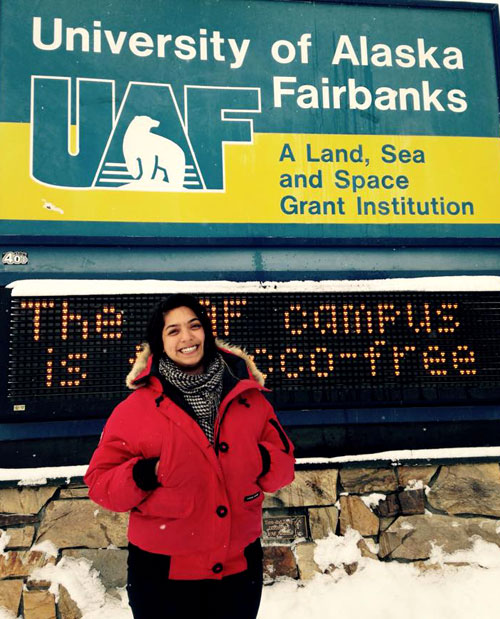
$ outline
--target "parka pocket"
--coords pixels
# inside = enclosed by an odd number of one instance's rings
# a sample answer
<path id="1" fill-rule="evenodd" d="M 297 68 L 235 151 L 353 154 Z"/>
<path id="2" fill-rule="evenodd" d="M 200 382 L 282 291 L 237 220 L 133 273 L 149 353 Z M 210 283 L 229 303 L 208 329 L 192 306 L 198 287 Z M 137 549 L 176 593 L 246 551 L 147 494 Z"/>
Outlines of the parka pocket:
<path id="1" fill-rule="evenodd" d="M 248 492 L 244 494 L 242 502 L 245 510 L 253 511 L 255 510 L 259 510 L 264 500 L 264 493 L 257 487 L 252 488 L 254 489 L 250 488 Z"/>
<path id="2" fill-rule="evenodd" d="M 138 509 L 142 514 L 169 519 L 175 519 L 186 518 L 193 512 L 195 499 L 194 495 L 190 492 L 188 488 L 182 487 L 171 488 L 161 486 L 150 494 L 148 498 L 139 505 Z"/>

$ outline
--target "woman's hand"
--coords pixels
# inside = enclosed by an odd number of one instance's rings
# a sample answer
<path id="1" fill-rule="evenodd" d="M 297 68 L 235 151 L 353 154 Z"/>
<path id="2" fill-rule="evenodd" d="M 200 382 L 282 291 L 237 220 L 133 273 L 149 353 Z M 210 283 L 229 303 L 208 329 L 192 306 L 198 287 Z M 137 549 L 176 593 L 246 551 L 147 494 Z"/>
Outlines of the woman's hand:
<path id="1" fill-rule="evenodd" d="M 159 458 L 146 458 L 137 460 L 133 468 L 133 478 L 136 484 L 141 490 L 150 491 L 155 489 L 160 485 L 157 477 Z"/>

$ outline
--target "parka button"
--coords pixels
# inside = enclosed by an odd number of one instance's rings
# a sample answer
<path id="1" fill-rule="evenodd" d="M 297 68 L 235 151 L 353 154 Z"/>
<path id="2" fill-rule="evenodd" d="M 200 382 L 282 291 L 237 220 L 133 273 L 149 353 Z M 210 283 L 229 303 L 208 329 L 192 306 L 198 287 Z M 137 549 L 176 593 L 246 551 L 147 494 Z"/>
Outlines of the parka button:
<path id="1" fill-rule="evenodd" d="M 223 570 L 223 566 L 221 563 L 217 563 L 212 567 L 212 571 L 217 574 L 221 572 Z"/>
<path id="2" fill-rule="evenodd" d="M 219 450 L 224 453 L 225 453 L 228 451 L 229 447 L 227 443 L 225 442 L 221 442 L 219 445 Z"/>
<path id="3" fill-rule="evenodd" d="M 217 507 L 216 512 L 218 516 L 222 518 L 226 516 L 228 512 L 228 510 L 226 506 L 221 505 Z"/>

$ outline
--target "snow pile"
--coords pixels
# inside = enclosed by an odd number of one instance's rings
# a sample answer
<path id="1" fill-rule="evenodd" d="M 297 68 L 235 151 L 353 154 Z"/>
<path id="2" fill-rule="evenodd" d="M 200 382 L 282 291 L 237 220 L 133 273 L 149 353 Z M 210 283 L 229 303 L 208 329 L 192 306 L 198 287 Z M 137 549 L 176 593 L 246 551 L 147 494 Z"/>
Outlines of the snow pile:
<path id="1" fill-rule="evenodd" d="M 356 619 L 367 617 L 371 619 L 416 619 L 421 617 L 435 619 L 498 619 L 499 607 L 496 592 L 500 575 L 500 569 L 485 570 L 475 567 L 463 567 L 459 568 L 446 566 L 441 570 L 431 571 L 421 574 L 416 568 L 409 565 L 396 563 L 383 563 L 368 559 L 362 559 L 363 566 L 350 576 L 340 569 L 332 575 L 319 575 L 302 587 L 297 582 L 286 580 L 265 588 L 259 619 L 337 619 L 341 617 Z"/>
<path id="2" fill-rule="evenodd" d="M 10 536 L 8 535 L 6 531 L 0 529 L 0 556 L 5 555 L 6 555 L 5 549 L 7 545 L 10 540 Z"/>
<path id="3" fill-rule="evenodd" d="M 287 579 L 265 588 L 259 619 L 276 619 L 283 617 L 290 619 L 336 619 L 340 617 L 380 619 L 422 618 L 433 619 L 498 619 L 499 605 L 496 594 L 500 572 L 500 547 L 478 538 L 474 540 L 471 548 L 448 555 L 436 548 L 429 562 L 429 571 L 422 572 L 412 565 L 394 562 L 381 562 L 363 557 L 357 545 L 361 537 L 357 531 L 349 530 L 343 538 L 332 534 L 324 540 L 318 541 L 314 559 L 322 570 L 358 563 L 357 570 L 350 575 L 343 569 L 336 569 L 330 574 L 317 574 L 314 579 L 304 584 Z M 470 563 L 470 566 L 458 567 L 444 564 L 449 561 Z"/>
<path id="4" fill-rule="evenodd" d="M 31 577 L 34 580 L 46 580 L 51 582 L 50 591 L 58 598 L 59 585 L 63 585 L 82 613 L 82 619 L 132 619 L 132 615 L 126 600 L 126 595 L 119 600 L 107 594 L 96 570 L 92 568 L 92 563 L 83 558 L 77 559 L 70 557 L 64 557 L 55 565 L 47 565 L 34 571 Z"/>
<path id="5" fill-rule="evenodd" d="M 500 569 L 500 547 L 494 544 L 487 542 L 478 536 L 474 536 L 470 539 L 473 543 L 471 548 L 466 550 L 459 550 L 452 553 L 444 553 L 441 547 L 432 544 L 432 553 L 429 562 L 437 564 L 442 567 L 445 564 L 449 563 L 453 564 L 466 563 L 483 568 Z"/>
<path id="6" fill-rule="evenodd" d="M 37 486 L 46 485 L 48 481 L 46 477 L 40 477 L 38 478 L 28 478 L 20 480 L 18 483 L 19 486 Z"/>
<path id="7" fill-rule="evenodd" d="M 337 536 L 331 532 L 328 537 L 321 540 L 317 540 L 314 555 L 314 559 L 319 568 L 323 571 L 328 570 L 331 566 L 340 567 L 358 562 L 362 558 L 360 550 L 357 545 L 362 538 L 358 531 L 349 528 L 344 536 Z"/>
<path id="8" fill-rule="evenodd" d="M 378 507 L 379 503 L 387 498 L 385 494 L 379 493 L 371 493 L 373 494 L 362 496 L 360 497 L 362 501 L 368 508 L 373 509 L 374 507 Z"/>
<path id="9" fill-rule="evenodd" d="M 49 556 L 57 558 L 58 554 L 58 549 L 52 541 L 48 540 L 44 541 L 36 544 L 31 547 L 31 551 L 35 551 L 42 552 Z"/>
<path id="10" fill-rule="evenodd" d="M 423 480 L 420 480 L 412 479 L 408 481 L 408 483 L 404 489 L 406 491 L 416 490 L 420 489 L 424 489 L 424 485 Z"/>

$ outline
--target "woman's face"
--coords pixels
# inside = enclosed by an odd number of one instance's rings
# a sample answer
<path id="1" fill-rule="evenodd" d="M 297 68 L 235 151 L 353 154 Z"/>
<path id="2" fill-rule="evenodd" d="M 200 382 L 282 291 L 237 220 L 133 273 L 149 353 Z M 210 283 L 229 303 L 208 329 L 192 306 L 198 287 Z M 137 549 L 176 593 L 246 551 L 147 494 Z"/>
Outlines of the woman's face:
<path id="1" fill-rule="evenodd" d="M 202 362 L 204 354 L 204 348 L 205 334 L 202 326 L 198 318 L 191 308 L 183 306 L 171 310 L 164 315 L 164 327 L 162 336 L 164 351 L 173 362 L 187 373 L 194 374 L 202 373 L 204 369 Z"/>

